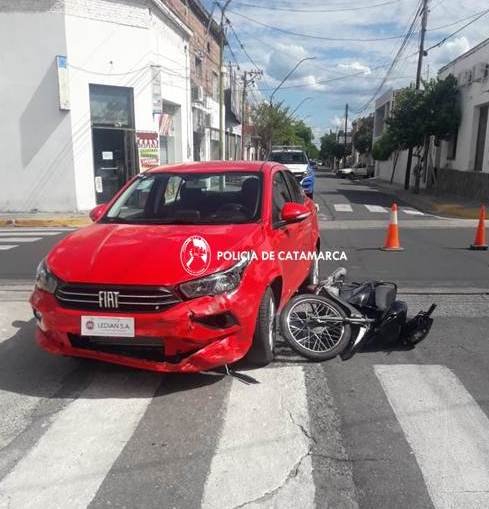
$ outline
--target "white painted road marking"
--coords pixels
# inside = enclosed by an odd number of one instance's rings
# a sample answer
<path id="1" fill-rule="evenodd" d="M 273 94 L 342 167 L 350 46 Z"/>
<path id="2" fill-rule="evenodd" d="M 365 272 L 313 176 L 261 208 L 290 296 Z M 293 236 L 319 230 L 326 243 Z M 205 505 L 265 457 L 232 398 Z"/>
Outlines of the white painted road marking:
<path id="1" fill-rule="evenodd" d="M 489 507 L 489 420 L 485 414 L 455 375 L 446 366 L 430 365 L 376 365 L 374 369 L 417 460 L 433 503 L 436 509 L 468 509 Z"/>
<path id="2" fill-rule="evenodd" d="M 0 239 L 0 242 L 9 242 L 22 243 L 26 243 L 38 241 L 42 239 L 42 237 L 6 237 Z"/>
<path id="3" fill-rule="evenodd" d="M 376 205 L 365 205 L 365 206 L 370 212 L 377 213 L 386 213 L 389 211 L 384 207 Z"/>
<path id="4" fill-rule="evenodd" d="M 401 211 L 407 214 L 412 215 L 419 215 L 423 216 L 424 214 L 424 213 L 418 210 L 412 209 L 402 208 Z"/>
<path id="5" fill-rule="evenodd" d="M 12 249 L 16 247 L 18 247 L 18 245 L 0 245 L 0 250 L 8 250 Z"/>
<path id="6" fill-rule="evenodd" d="M 234 378 L 230 392 L 221 437 L 215 454 L 212 460 L 209 474 L 206 483 L 201 507 L 205 509 L 224 509 L 245 505 L 251 507 L 310 508 L 314 507 L 315 488 L 312 476 L 312 464 L 310 454 L 310 442 L 308 437 L 309 423 L 304 375 L 301 367 L 264 368 L 252 374 L 261 382 L 256 385 L 247 386 Z"/>
<path id="7" fill-rule="evenodd" d="M 1 232 L 0 230 L 0 238 L 3 237 L 7 237 L 12 235 L 13 234 L 18 237 L 22 236 L 25 237 L 33 236 L 38 235 L 42 233 L 42 236 L 47 236 L 58 235 L 63 232 L 39 232 L 40 231 L 32 232 L 19 231 L 11 232 Z"/>
<path id="8" fill-rule="evenodd" d="M 337 212 L 353 212 L 353 210 L 350 204 L 334 204 L 334 207 Z"/>
<path id="9" fill-rule="evenodd" d="M 60 509 L 85 509 L 90 503 L 113 464 L 132 435 L 152 399 L 161 379 L 153 374 L 145 376 L 138 375 L 138 380 L 134 381 L 134 370 L 124 374 L 99 375 L 79 397 L 59 413 L 46 432 L 32 449 L 0 483 L 0 508 L 25 509 L 43 508 Z"/>

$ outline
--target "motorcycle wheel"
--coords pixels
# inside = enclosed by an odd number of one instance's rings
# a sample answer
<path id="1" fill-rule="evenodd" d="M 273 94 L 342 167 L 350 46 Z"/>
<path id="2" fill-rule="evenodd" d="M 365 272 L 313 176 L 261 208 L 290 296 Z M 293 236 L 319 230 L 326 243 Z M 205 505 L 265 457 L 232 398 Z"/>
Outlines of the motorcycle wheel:
<path id="1" fill-rule="evenodd" d="M 343 321 L 346 315 L 342 308 L 328 298 L 312 294 L 303 294 L 292 298 L 284 308 L 280 316 L 280 323 L 282 334 L 292 349 L 305 358 L 316 361 L 329 360 L 342 353 L 348 345 L 351 337 L 351 326 Z"/>

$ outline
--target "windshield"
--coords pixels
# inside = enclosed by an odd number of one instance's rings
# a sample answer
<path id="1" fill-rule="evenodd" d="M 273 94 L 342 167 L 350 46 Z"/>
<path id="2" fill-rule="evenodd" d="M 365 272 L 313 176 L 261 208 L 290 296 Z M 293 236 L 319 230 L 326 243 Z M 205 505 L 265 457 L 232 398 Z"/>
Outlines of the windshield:
<path id="1" fill-rule="evenodd" d="M 221 172 L 204 174 L 164 173 L 142 175 L 135 180 L 114 203 L 102 221 L 120 223 L 151 224 L 230 224 L 255 222 L 260 218 L 262 181 L 260 173 Z"/>
<path id="2" fill-rule="evenodd" d="M 296 151 L 298 152 L 272 152 L 269 160 L 276 162 L 287 165 L 288 164 L 307 164 L 307 159 L 304 152 Z"/>

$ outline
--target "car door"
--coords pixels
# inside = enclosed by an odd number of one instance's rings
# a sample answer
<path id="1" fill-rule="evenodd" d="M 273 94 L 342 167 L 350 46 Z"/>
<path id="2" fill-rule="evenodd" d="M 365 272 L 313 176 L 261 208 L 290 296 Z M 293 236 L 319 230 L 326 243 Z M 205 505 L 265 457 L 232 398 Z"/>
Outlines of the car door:
<path id="1" fill-rule="evenodd" d="M 301 279 L 303 270 L 293 258 L 293 251 L 297 249 L 297 239 L 301 232 L 299 232 L 301 223 L 288 224 L 284 224 L 281 218 L 281 211 L 285 203 L 293 201 L 283 171 L 279 170 L 273 175 L 272 186 L 272 238 L 271 240 L 276 260 L 280 266 L 283 279 L 283 295 L 285 302 L 289 299 L 291 295 L 303 281 L 304 277 Z"/>
<path id="2" fill-rule="evenodd" d="M 310 252 L 314 253 L 316 248 L 316 230 L 314 224 L 314 216 L 312 213 L 309 217 L 297 224 L 299 227 L 297 233 L 295 250 L 297 250 L 308 253 Z M 306 199 L 304 192 L 301 186 L 297 181 L 292 173 L 288 171 L 284 171 L 284 176 L 291 195 L 291 201 L 297 203 L 304 204 Z M 297 262 L 298 266 L 297 268 L 303 276 L 301 282 L 306 278 L 312 262 L 306 259 L 298 260 Z"/>

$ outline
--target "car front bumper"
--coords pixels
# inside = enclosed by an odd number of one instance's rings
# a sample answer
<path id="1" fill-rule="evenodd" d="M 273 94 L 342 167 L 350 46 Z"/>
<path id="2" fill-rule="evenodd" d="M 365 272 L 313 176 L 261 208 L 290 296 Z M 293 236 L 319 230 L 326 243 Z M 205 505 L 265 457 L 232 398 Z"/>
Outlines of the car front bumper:
<path id="1" fill-rule="evenodd" d="M 182 302 L 158 313 L 119 313 L 84 311 L 62 307 L 54 296 L 36 288 L 30 299 L 37 321 L 36 340 L 43 349 L 54 354 L 87 358 L 158 372 L 200 372 L 237 361 L 243 357 L 250 348 L 255 328 L 258 309 L 262 294 L 258 294 L 259 290 L 248 281 L 243 280 L 239 288 L 233 293 L 229 295 L 208 296 Z M 81 335 L 81 316 L 126 317 L 134 317 L 135 327 L 135 336 L 132 344 L 123 348 L 123 353 L 119 353 L 116 349 L 91 345 L 90 339 Z M 137 357 L 130 352 L 141 351 L 143 338 L 153 340 L 155 353 L 158 359 Z"/>

